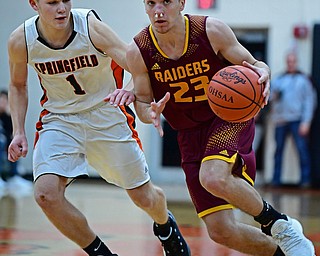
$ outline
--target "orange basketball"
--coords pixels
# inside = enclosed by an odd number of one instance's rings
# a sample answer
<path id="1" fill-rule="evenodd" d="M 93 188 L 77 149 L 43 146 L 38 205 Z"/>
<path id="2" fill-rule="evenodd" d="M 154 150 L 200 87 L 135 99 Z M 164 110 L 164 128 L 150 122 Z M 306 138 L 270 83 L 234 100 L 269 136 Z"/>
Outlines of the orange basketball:
<path id="1" fill-rule="evenodd" d="M 231 66 L 228 66 L 218 71 L 212 78 L 208 86 L 207 95 L 209 104 L 214 113 L 223 120 L 231 122 L 243 122 L 252 118 L 260 111 L 264 104 L 264 99 L 263 94 L 264 86 L 259 84 L 258 83 L 259 75 L 249 68 L 238 65 Z"/>

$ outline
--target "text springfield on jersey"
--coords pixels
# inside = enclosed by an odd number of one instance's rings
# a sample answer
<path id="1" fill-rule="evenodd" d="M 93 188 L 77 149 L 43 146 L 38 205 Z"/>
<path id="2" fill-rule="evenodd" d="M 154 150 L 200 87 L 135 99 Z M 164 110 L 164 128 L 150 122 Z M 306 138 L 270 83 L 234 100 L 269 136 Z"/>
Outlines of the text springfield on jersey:
<path id="1" fill-rule="evenodd" d="M 74 72 L 74 71 L 82 68 L 99 66 L 98 65 L 98 60 L 97 56 L 95 54 L 91 55 L 84 55 L 76 57 L 69 59 L 53 61 L 40 63 L 35 63 L 35 68 L 42 74 L 47 74 L 52 75 L 64 73 L 69 72 Z"/>

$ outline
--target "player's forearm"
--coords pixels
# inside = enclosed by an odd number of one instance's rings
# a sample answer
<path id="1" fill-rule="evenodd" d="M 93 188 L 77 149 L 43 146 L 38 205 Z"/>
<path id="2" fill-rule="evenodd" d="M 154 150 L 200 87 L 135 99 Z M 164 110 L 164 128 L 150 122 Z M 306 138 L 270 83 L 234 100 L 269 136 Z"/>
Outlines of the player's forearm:
<path id="1" fill-rule="evenodd" d="M 150 104 L 145 102 L 143 102 L 138 99 L 136 99 L 134 103 L 135 110 L 141 122 L 148 124 L 152 123 L 152 121 L 150 115 Z"/>
<path id="2" fill-rule="evenodd" d="M 28 104 L 28 98 L 27 85 L 18 87 L 12 84 L 11 83 L 9 89 L 9 93 L 10 111 L 12 120 L 13 128 L 13 135 L 20 134 L 25 134 L 25 122 Z"/>

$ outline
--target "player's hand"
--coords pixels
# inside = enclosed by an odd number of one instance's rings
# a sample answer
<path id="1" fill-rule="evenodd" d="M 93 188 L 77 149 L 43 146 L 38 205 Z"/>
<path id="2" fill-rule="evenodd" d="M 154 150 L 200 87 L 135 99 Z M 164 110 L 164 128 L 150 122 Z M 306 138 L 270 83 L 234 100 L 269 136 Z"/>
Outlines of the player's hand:
<path id="1" fill-rule="evenodd" d="M 267 105 L 269 100 L 270 94 L 270 72 L 269 68 L 265 65 L 264 66 L 266 67 L 256 66 L 258 65 L 253 65 L 245 61 L 243 61 L 242 65 L 250 68 L 256 72 L 260 77 L 258 80 L 258 83 L 264 85 L 264 89 L 263 93 L 264 99 L 264 105 Z"/>
<path id="2" fill-rule="evenodd" d="M 167 102 L 168 102 L 170 98 L 170 94 L 168 91 L 163 98 L 157 102 L 153 102 L 150 104 L 149 115 L 155 128 L 158 130 L 160 136 L 163 137 L 164 131 L 163 133 L 163 129 L 161 125 L 161 114 L 164 109 Z"/>
<path id="3" fill-rule="evenodd" d="M 104 101 L 108 102 L 112 105 L 116 107 L 119 106 L 128 105 L 135 101 L 135 96 L 133 92 L 122 89 L 116 89 L 116 90 L 108 95 L 104 100 Z"/>
<path id="4" fill-rule="evenodd" d="M 26 136 L 20 135 L 16 135 L 12 140 L 8 148 L 8 160 L 12 162 L 16 162 L 20 157 L 26 157 L 26 156 L 28 152 L 28 145 L 27 141 Z"/>

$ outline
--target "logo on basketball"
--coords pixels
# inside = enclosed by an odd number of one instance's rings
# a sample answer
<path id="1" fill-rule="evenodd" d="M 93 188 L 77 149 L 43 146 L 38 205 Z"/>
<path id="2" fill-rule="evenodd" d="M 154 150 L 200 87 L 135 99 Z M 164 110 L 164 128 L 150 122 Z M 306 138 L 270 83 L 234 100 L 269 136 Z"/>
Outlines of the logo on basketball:
<path id="1" fill-rule="evenodd" d="M 239 76 L 237 71 L 233 72 L 230 72 L 232 73 L 226 71 L 226 69 L 224 69 L 220 71 L 219 74 L 223 80 L 228 81 L 226 82 L 230 82 L 234 81 L 235 84 L 240 83 L 245 84 L 246 82 L 246 80 Z"/>
<path id="2" fill-rule="evenodd" d="M 228 96 L 227 94 L 212 87 L 210 87 L 209 86 L 208 91 L 213 97 L 216 97 L 227 102 L 233 103 L 234 102 L 232 96 Z"/>

